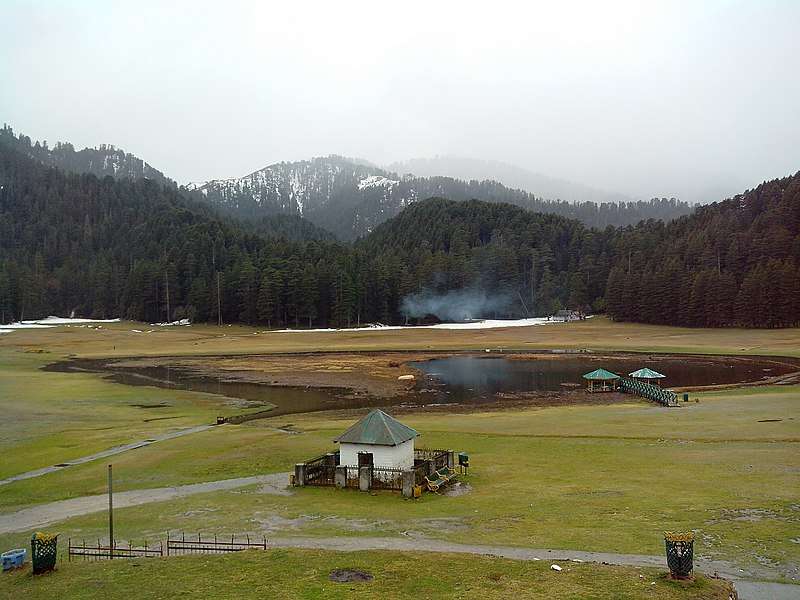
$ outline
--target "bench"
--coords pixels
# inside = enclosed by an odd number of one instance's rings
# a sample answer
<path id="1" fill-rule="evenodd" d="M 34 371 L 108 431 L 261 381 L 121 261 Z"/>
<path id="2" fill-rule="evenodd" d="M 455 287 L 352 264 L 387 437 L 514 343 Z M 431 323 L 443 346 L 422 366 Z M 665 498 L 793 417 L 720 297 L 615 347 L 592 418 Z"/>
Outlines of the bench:
<path id="1" fill-rule="evenodd" d="M 436 471 L 432 476 L 426 476 L 425 479 L 427 489 L 432 492 L 436 492 L 444 485 L 456 476 L 455 470 L 446 466 Z"/>

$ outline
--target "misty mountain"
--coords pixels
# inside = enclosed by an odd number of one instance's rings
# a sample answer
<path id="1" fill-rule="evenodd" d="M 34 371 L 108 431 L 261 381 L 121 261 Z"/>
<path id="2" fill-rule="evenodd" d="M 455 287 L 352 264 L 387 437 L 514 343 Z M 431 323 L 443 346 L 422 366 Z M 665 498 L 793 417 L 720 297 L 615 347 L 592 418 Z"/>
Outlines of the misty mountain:
<path id="1" fill-rule="evenodd" d="M 46 141 L 33 143 L 29 137 L 24 135 L 15 136 L 11 128 L 5 125 L 0 131 L 0 139 L 3 143 L 21 153 L 46 165 L 77 173 L 91 173 L 98 177 L 111 176 L 115 178 L 149 179 L 161 184 L 176 186 L 173 181 L 143 160 L 112 145 L 103 145 L 93 148 L 86 148 L 76 151 L 72 144 L 59 142 L 51 149 Z"/>
<path id="2" fill-rule="evenodd" d="M 299 215 L 332 232 L 342 239 L 351 240 L 369 233 L 379 224 L 394 216 L 418 200 L 431 197 L 443 197 L 458 201 L 474 199 L 512 204 L 534 212 L 549 213 L 577 219 L 591 227 L 603 228 L 609 225 L 627 225 L 651 218 L 669 220 L 692 211 L 690 205 L 673 199 L 657 199 L 635 202 L 575 203 L 559 200 L 546 200 L 526 191 L 510 188 L 494 180 L 465 180 L 442 176 L 419 177 L 414 175 L 402 175 L 367 164 L 338 156 L 329 156 L 306 161 L 277 163 L 243 177 L 190 185 L 186 188 L 201 194 L 209 202 L 240 218 L 251 219 L 271 214 L 292 214 Z"/>
<path id="3" fill-rule="evenodd" d="M 449 156 L 438 156 L 433 158 L 416 158 L 392 163 L 386 168 L 401 173 L 412 173 L 417 176 L 427 177 L 439 175 L 468 180 L 494 180 L 513 188 L 525 190 L 534 193 L 537 197 L 572 202 L 616 203 L 623 202 L 627 203 L 636 202 L 635 198 L 619 193 L 609 192 L 566 180 L 547 176 L 505 162 Z"/>

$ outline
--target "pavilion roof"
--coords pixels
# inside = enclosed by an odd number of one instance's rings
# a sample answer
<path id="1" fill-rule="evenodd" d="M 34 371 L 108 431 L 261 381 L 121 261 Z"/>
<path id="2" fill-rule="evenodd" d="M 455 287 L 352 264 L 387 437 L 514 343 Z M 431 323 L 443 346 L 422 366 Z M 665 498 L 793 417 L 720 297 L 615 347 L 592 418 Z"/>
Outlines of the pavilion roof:
<path id="1" fill-rule="evenodd" d="M 619 379 L 620 376 L 605 369 L 600 368 L 585 374 L 584 373 L 583 378 L 589 380 L 610 380 Z"/>
<path id="2" fill-rule="evenodd" d="M 651 369 L 647 368 L 642 368 L 629 374 L 630 376 L 635 378 L 652 379 L 657 379 L 666 377 L 665 375 Z"/>

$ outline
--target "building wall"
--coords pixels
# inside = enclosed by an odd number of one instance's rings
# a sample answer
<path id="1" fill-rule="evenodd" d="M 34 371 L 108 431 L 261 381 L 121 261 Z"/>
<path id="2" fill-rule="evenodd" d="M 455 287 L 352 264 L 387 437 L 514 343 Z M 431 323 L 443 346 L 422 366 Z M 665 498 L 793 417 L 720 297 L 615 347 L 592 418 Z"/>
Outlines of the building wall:
<path id="1" fill-rule="evenodd" d="M 414 464 L 414 440 L 412 439 L 396 446 L 389 446 L 345 443 L 340 443 L 340 464 L 350 466 L 358 466 L 358 452 L 369 452 L 373 454 L 373 464 L 377 467 L 406 468 L 412 468 Z"/>

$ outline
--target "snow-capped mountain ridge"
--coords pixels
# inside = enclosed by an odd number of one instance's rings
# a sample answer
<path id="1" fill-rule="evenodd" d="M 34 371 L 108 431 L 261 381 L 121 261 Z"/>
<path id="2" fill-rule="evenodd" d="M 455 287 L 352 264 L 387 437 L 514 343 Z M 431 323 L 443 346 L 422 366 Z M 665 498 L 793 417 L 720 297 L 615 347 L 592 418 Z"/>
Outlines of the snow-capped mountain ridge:
<path id="1" fill-rule="evenodd" d="M 399 178 L 376 167 L 354 162 L 339 156 L 332 155 L 304 161 L 275 163 L 243 177 L 209 181 L 187 185 L 187 189 L 199 191 L 211 202 L 240 216 L 251 217 L 272 213 L 295 214 L 305 217 L 323 227 L 330 227 L 332 218 L 336 223 L 334 228 L 341 237 L 352 238 L 368 231 L 377 223 L 391 216 L 379 208 L 380 217 L 377 221 L 363 216 L 378 207 L 394 204 L 395 190 L 400 183 Z M 341 211 L 347 208 L 350 215 L 349 226 Z M 401 198 L 397 201 L 407 204 L 407 198 Z M 340 213 L 332 216 L 331 211 Z"/>
<path id="2" fill-rule="evenodd" d="M 275 163 L 241 178 L 219 179 L 185 187 L 201 193 L 212 204 L 240 218 L 257 219 L 270 214 L 298 215 L 346 240 L 353 239 L 368 233 L 377 225 L 392 217 L 417 200 L 432 197 L 443 197 L 458 201 L 476 199 L 491 202 L 505 202 L 538 212 L 552 213 L 578 219 L 591 226 L 602 226 L 634 223 L 643 218 L 673 218 L 688 211 L 688 207 L 675 205 L 675 201 L 632 203 L 576 203 L 544 200 L 527 191 L 510 188 L 494 180 L 468 181 L 442 176 L 420 177 L 410 174 L 400 175 L 365 162 L 333 155 L 303 161 Z"/>

